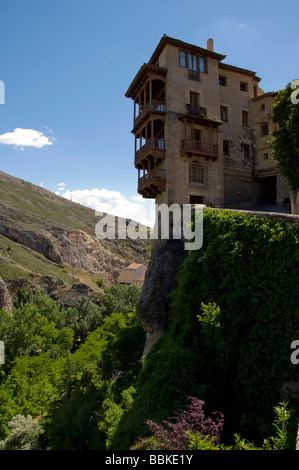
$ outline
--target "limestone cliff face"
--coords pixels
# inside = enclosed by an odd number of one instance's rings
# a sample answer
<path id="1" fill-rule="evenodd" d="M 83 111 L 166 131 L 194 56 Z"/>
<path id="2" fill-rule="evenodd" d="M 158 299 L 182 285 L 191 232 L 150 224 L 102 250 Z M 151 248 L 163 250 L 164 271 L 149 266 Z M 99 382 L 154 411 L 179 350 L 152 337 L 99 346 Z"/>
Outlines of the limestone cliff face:
<path id="1" fill-rule="evenodd" d="M 142 322 L 144 328 L 147 333 L 147 338 L 144 350 L 144 354 L 146 354 L 156 339 L 163 335 L 167 330 L 169 325 L 168 321 L 171 301 L 169 295 L 173 292 L 177 285 L 177 275 L 182 264 L 188 252 L 184 248 L 184 240 L 163 240 L 153 248 L 141 295 L 136 307 L 136 311 Z"/>
<path id="2" fill-rule="evenodd" d="M 59 196 L 40 187 L 0 172 L 0 272 L 11 293 L 15 295 L 15 289 L 22 284 L 23 280 L 28 278 L 31 285 L 45 285 L 48 291 L 57 291 L 57 287 L 62 286 L 59 291 L 69 289 L 75 290 L 74 282 L 79 283 L 84 287 L 84 291 L 89 288 L 99 291 L 97 282 L 100 277 L 106 286 L 116 281 L 121 270 L 133 262 L 147 265 L 149 258 L 149 240 L 124 240 L 110 239 L 100 240 L 96 237 L 95 228 L 99 219 L 93 210 Z"/>
<path id="3" fill-rule="evenodd" d="M 12 240 L 18 242 L 34 251 L 43 255 L 54 263 L 60 263 L 71 266 L 96 274 L 103 274 L 104 280 L 108 283 L 116 281 L 120 271 L 126 267 L 128 261 L 112 252 L 104 246 L 102 242 L 95 237 L 81 230 L 70 230 L 55 228 L 50 231 L 46 230 L 26 229 L 16 227 L 7 229 L 0 225 L 0 233 Z"/>

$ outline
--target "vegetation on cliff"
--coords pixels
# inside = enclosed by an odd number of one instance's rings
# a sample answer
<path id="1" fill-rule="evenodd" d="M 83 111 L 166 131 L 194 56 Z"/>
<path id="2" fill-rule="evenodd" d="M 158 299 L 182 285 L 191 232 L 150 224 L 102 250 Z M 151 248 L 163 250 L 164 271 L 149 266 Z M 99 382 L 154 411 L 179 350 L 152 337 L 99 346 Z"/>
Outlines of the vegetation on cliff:
<path id="1" fill-rule="evenodd" d="M 299 366 L 291 363 L 291 343 L 299 337 L 298 284 L 298 253 L 299 225 L 287 225 L 267 219 L 230 211 L 206 209 L 204 213 L 204 243 L 202 249 L 188 253 L 179 273 L 177 287 L 171 297 L 169 329 L 153 346 L 142 367 L 142 353 L 146 335 L 133 308 L 141 290 L 132 293 L 127 286 L 114 286 L 106 290 L 99 304 L 83 303 L 71 309 L 62 307 L 40 292 L 34 294 L 29 290 L 21 290 L 11 316 L 2 310 L 0 314 L 0 336 L 7 344 L 7 363 L 0 367 L 0 438 L 2 447 L 10 446 L 19 422 L 33 435 L 39 448 L 79 450 L 92 449 L 166 448 L 177 445 L 195 449 L 242 448 L 294 448 L 299 415 L 298 393 L 287 393 L 286 385 L 299 383 Z M 218 411 L 221 421 L 208 421 Z M 202 435 L 196 424 L 196 419 L 203 421 Z M 273 421 L 279 434 L 270 439 L 274 432 Z M 193 411 L 188 408 L 190 397 Z M 246 439 L 255 444 L 244 444 Z M 212 434 L 207 431 L 210 422 Z"/>
<path id="2" fill-rule="evenodd" d="M 179 274 L 178 286 L 172 296 L 171 323 L 170 329 L 153 347 L 137 380 L 137 397 L 128 413 L 124 416 L 115 435 L 113 446 L 124 448 L 132 443 L 137 434 L 146 436 L 148 432 L 143 422 L 149 419 L 160 421 L 185 408 L 188 395 L 205 401 L 208 413 L 219 409 L 224 415 L 225 419 L 223 438 L 229 442 L 235 432 L 258 442 L 272 434 L 273 409 L 284 397 L 284 384 L 299 383 L 299 368 L 290 361 L 292 341 L 299 338 L 298 280 L 299 236 L 299 225 L 290 226 L 264 218 L 250 216 L 237 212 L 206 209 L 204 213 L 204 242 L 201 250 L 190 252 Z M 292 408 L 293 434 L 290 438 L 294 444 L 294 434 L 298 425 L 298 393 L 287 397 Z"/>
<path id="3" fill-rule="evenodd" d="M 299 83 L 298 79 L 291 83 L 288 83 L 284 90 L 279 91 L 273 107 L 273 120 L 279 126 L 273 133 L 273 137 L 271 143 L 273 149 L 272 152 L 273 157 L 278 163 L 278 170 L 288 179 L 289 185 L 291 190 L 296 191 L 299 187 L 299 105 L 298 107 Z"/>

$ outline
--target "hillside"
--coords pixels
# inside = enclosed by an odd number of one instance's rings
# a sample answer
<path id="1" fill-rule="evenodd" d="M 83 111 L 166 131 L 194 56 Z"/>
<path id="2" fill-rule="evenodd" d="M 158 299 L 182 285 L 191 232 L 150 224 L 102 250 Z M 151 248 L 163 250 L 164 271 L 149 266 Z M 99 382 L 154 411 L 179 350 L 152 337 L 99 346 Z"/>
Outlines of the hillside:
<path id="1" fill-rule="evenodd" d="M 109 285 L 117 280 L 119 272 L 125 267 L 132 262 L 148 264 L 150 253 L 149 240 L 99 240 L 95 235 L 95 226 L 100 219 L 95 216 L 95 211 L 61 197 L 41 187 L 0 172 L 0 275 L 12 295 L 27 279 L 32 286 L 41 286 L 54 297 L 66 303 L 71 303 L 76 296 L 82 294 L 92 294 L 100 291 L 96 281 L 101 277 L 105 285 Z"/>

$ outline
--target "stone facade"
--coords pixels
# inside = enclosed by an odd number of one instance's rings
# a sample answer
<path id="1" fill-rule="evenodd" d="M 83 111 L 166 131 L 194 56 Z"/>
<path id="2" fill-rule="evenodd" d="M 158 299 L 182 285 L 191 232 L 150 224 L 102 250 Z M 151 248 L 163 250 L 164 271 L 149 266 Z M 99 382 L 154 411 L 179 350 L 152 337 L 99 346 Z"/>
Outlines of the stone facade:
<path id="1" fill-rule="evenodd" d="M 226 56 L 213 51 L 213 40 L 208 40 L 206 49 L 163 35 L 148 63 L 142 66 L 127 91 L 126 96 L 134 100 L 134 123 L 132 132 L 135 137 L 135 166 L 138 171 L 138 191 L 144 198 L 155 198 L 157 203 L 178 204 L 202 203 L 208 206 L 234 208 L 249 208 L 261 203 L 279 203 L 289 196 L 287 182 L 278 173 L 268 143 L 270 132 L 274 129 L 271 117 L 275 93 L 264 93 L 259 86 L 260 79 L 255 72 L 223 63 Z"/>
<path id="2" fill-rule="evenodd" d="M 267 203 L 284 205 L 290 209 L 290 194 L 287 179 L 280 174 L 277 169 L 277 163 L 271 158 L 271 148 L 269 142 L 271 139 L 271 133 L 277 129 L 277 125 L 272 121 L 272 111 L 274 102 L 277 92 L 268 92 L 253 99 L 254 128 L 256 147 L 256 154 L 255 177 L 257 184 L 257 203 L 263 204 Z"/>
<path id="3" fill-rule="evenodd" d="M 145 274 L 147 270 L 147 266 L 140 264 L 132 263 L 123 270 L 119 274 L 117 282 L 123 284 L 134 284 L 142 286 L 144 282 L 144 280 Z"/>

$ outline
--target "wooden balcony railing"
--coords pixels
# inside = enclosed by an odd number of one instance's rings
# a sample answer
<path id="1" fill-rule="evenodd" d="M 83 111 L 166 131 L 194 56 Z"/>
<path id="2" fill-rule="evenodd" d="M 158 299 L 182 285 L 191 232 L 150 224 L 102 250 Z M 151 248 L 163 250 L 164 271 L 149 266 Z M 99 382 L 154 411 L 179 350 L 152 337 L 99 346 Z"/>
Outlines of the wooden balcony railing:
<path id="1" fill-rule="evenodd" d="M 166 170 L 164 169 L 155 168 L 143 176 L 139 178 L 138 183 L 138 191 L 142 190 L 148 186 L 153 185 L 162 190 L 163 187 L 165 187 L 166 175 Z"/>
<path id="2" fill-rule="evenodd" d="M 218 144 L 214 144 L 210 142 L 205 142 L 188 139 L 183 139 L 181 142 L 181 156 L 188 155 L 196 155 L 203 156 L 207 158 L 218 159 Z"/>
<path id="3" fill-rule="evenodd" d="M 138 125 L 138 124 L 144 116 L 151 112 L 165 114 L 167 110 L 165 101 L 159 101 L 153 100 L 149 102 L 145 104 L 145 105 L 140 111 L 139 115 L 135 118 L 134 125 L 134 126 Z"/>
<path id="4" fill-rule="evenodd" d="M 165 141 L 164 139 L 152 138 L 147 141 L 135 154 L 135 165 L 139 162 L 144 158 L 151 153 L 155 155 L 160 158 L 164 158 L 165 154 Z"/>

